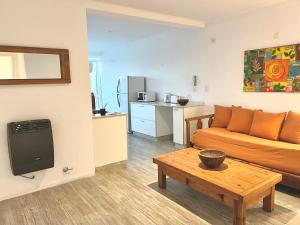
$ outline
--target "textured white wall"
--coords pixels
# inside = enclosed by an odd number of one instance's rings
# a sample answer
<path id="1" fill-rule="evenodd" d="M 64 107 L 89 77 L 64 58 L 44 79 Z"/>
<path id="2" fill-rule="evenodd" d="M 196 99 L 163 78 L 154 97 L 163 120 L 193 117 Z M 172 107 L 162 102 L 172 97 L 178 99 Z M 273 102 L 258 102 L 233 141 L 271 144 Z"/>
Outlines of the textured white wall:
<path id="1" fill-rule="evenodd" d="M 94 174 L 93 138 L 89 79 L 87 57 L 86 11 L 84 7 L 79 1 L 69 0 L 29 0 L 25 2 L 21 0 L 1 0 L 0 15 L 0 24 L 1 30 L 0 45 L 13 45 L 58 48 L 65 48 L 70 50 L 71 76 L 72 80 L 71 84 L 0 86 L 0 166 L 0 200 L 46 187 L 62 183 L 77 178 Z M 40 118 L 48 118 L 52 120 L 54 138 L 55 154 L 55 168 L 34 173 L 36 177 L 35 181 L 13 176 L 10 167 L 7 144 L 6 126 L 7 122 Z M 65 165 L 75 168 L 69 175 L 62 175 L 62 169 Z"/>

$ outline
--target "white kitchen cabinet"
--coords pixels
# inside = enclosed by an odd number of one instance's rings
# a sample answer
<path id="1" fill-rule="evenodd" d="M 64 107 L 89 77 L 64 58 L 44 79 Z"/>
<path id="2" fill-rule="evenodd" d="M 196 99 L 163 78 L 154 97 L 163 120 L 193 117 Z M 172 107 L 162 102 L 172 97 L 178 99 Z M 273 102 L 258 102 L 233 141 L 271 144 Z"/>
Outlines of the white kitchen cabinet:
<path id="1" fill-rule="evenodd" d="M 183 144 L 184 142 L 184 137 L 183 133 L 184 125 L 183 118 L 184 120 L 184 108 L 173 108 L 173 139 L 174 143 Z"/>
<path id="2" fill-rule="evenodd" d="M 155 121 L 151 121 L 146 119 L 138 118 L 132 118 L 131 120 L 132 126 L 132 130 L 135 132 L 141 133 L 147 135 L 155 137 L 156 136 L 156 132 Z"/>
<path id="3" fill-rule="evenodd" d="M 185 119 L 187 118 L 208 114 L 210 110 L 209 106 L 203 105 L 198 105 L 200 106 L 186 107 L 173 107 L 173 139 L 174 143 L 182 145 L 186 144 L 186 128 Z M 193 133 L 196 129 L 196 122 L 191 123 L 191 133 Z"/>
<path id="4" fill-rule="evenodd" d="M 93 116 L 93 127 L 94 151 L 95 167 L 98 167 L 109 164 L 125 160 L 127 160 L 127 114 L 120 114 L 118 115 L 97 116 Z"/>
<path id="5" fill-rule="evenodd" d="M 185 119 L 188 118 L 207 114 L 211 113 L 211 107 L 207 106 L 202 103 L 190 103 L 185 106 L 180 106 L 176 104 L 154 102 L 152 103 L 146 103 L 133 102 L 131 105 L 131 122 L 132 130 L 135 132 L 141 133 L 149 136 L 156 137 L 168 136 L 173 134 L 173 139 L 174 143 L 182 145 L 186 144 L 186 128 Z M 196 122 L 191 122 L 191 132 L 194 132 L 196 129 Z"/>
<path id="6" fill-rule="evenodd" d="M 139 118 L 148 120 L 153 121 L 155 121 L 156 111 L 155 113 L 156 107 L 154 105 L 140 104 L 131 104 L 131 117 L 134 118 Z"/>
<path id="7" fill-rule="evenodd" d="M 131 103 L 131 123 L 132 131 L 154 137 L 159 137 L 171 135 L 173 131 L 172 122 L 172 108 L 168 107 L 164 107 L 158 106 L 154 104 L 148 103 L 140 103 Z"/>

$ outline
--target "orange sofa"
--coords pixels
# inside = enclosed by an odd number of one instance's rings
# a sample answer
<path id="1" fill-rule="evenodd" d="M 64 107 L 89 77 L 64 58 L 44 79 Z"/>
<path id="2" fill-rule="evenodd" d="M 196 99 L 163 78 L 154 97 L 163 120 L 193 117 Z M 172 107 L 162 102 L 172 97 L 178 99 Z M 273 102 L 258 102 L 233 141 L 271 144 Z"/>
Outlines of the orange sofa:
<path id="1" fill-rule="evenodd" d="M 283 179 L 282 184 L 295 188 L 300 190 L 300 145 L 279 141 L 269 140 L 262 138 L 251 136 L 247 134 L 239 133 L 230 131 L 226 128 L 210 127 L 213 121 L 214 115 L 209 115 L 207 116 L 203 116 L 186 119 L 187 131 L 187 140 L 192 140 L 186 145 L 198 148 L 209 148 L 218 149 L 224 151 L 228 157 L 230 157 L 274 171 L 283 174 Z M 198 121 L 197 125 L 198 129 L 191 137 L 190 132 L 190 123 L 193 121 Z M 209 127 L 211 128 L 202 129 L 202 119 L 209 119 Z"/>

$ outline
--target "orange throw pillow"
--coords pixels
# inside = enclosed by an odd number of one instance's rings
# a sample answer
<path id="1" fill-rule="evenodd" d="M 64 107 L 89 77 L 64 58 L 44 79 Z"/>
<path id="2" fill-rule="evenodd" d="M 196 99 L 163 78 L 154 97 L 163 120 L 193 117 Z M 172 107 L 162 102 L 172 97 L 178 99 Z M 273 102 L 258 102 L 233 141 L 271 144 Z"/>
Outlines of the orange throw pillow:
<path id="1" fill-rule="evenodd" d="M 259 111 L 255 111 L 254 114 L 253 120 L 250 131 L 250 135 L 267 139 L 274 140 L 278 140 L 280 131 L 284 120 L 285 119 L 286 113 L 270 113 Z"/>
<path id="2" fill-rule="evenodd" d="M 239 107 L 232 106 L 232 115 L 229 123 L 227 128 L 229 131 L 238 132 L 242 133 L 249 134 L 250 129 L 252 124 L 254 112 L 253 110 Z"/>
<path id="3" fill-rule="evenodd" d="M 289 111 L 288 115 L 284 123 L 280 136 L 280 140 L 283 141 L 289 142 L 291 143 L 300 144 L 300 114 L 295 113 L 291 111 Z"/>
<path id="4" fill-rule="evenodd" d="M 214 118 L 213 122 L 211 126 L 212 127 L 226 128 L 227 127 L 230 120 L 231 119 L 232 107 L 226 107 L 218 105 L 215 105 L 215 111 Z"/>

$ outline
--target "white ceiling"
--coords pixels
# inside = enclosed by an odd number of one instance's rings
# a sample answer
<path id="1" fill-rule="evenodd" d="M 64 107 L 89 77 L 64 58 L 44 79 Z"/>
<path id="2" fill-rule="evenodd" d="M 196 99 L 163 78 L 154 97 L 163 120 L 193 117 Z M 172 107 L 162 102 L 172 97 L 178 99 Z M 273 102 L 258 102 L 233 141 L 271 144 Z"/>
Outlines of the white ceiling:
<path id="1" fill-rule="evenodd" d="M 125 16 L 92 10 L 88 10 L 87 14 L 88 28 L 88 34 L 89 56 L 103 56 L 110 52 L 118 52 L 120 48 L 138 40 L 144 39 L 172 29 L 176 29 L 176 25 L 168 23 L 160 23 L 156 21 L 129 16 Z M 135 8 L 157 13 L 164 14 L 196 20 L 203 21 L 207 23 L 211 23 L 220 21 L 269 6 L 292 0 L 97 0 L 105 3 L 122 5 L 122 6 Z"/>
<path id="2" fill-rule="evenodd" d="M 262 8 L 284 2 L 290 0 L 97 0 L 105 3 L 121 5 L 123 6 L 145 10 L 165 14 L 181 17 L 184 17 L 197 20 L 203 20 L 208 23 L 218 22 L 224 19 L 236 16 Z"/>
<path id="3" fill-rule="evenodd" d="M 176 29 L 175 25 L 165 24 L 149 20 L 145 20 L 137 18 L 125 16 L 121 16 L 110 14 L 103 13 L 89 10 L 87 14 L 88 41 L 89 51 L 89 56 L 104 56 L 107 52 L 111 52 L 138 40 L 144 39 L 172 29 Z"/>

